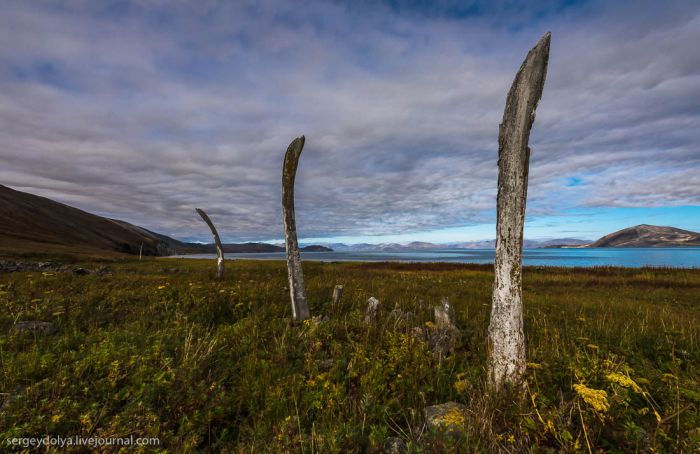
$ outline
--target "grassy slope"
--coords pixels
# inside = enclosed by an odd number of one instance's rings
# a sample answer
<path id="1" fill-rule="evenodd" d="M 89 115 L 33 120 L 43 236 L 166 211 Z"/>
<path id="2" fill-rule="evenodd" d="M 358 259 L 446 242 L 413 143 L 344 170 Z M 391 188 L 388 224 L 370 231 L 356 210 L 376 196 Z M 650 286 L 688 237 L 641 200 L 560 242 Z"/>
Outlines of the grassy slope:
<path id="1" fill-rule="evenodd" d="M 501 448 L 520 453 L 524 446 L 588 452 L 588 447 L 625 452 L 658 448 L 661 452 L 698 449 L 700 419 L 700 270 L 526 269 L 524 288 L 530 367 L 526 397 L 519 405 L 490 401 L 484 390 L 485 339 L 492 279 L 489 267 L 454 265 L 304 264 L 312 313 L 329 317 L 323 324 L 291 325 L 285 266 L 282 262 L 230 261 L 224 282 L 214 281 L 212 261 L 164 259 L 110 264 L 112 276 L 43 275 L 39 273 L 0 274 L 0 392 L 5 401 L 0 416 L 0 442 L 8 437 L 50 434 L 108 436 L 159 436 L 168 449 L 225 449 L 237 452 L 379 452 L 386 436 L 401 436 L 415 451 L 438 452 L 454 440 L 423 431 L 423 407 L 452 400 L 464 403 L 471 409 L 463 438 L 456 440 L 464 451 Z M 438 363 L 425 345 L 411 336 L 411 327 L 432 321 L 432 307 L 446 295 L 455 306 L 463 338 L 456 354 Z M 14 320 L 54 320 L 60 331 L 46 338 L 13 330 Z M 383 302 L 378 327 L 365 327 L 362 311 L 369 295 Z M 338 308 L 328 304 L 334 283 L 345 284 L 345 294 Z M 415 314 L 416 321 L 408 325 L 389 315 L 395 306 Z M 605 390 L 605 405 L 597 412 L 589 390 Z M 573 384 L 586 384 L 576 393 Z"/>
<path id="2" fill-rule="evenodd" d="M 27 260 L 27 259 L 39 261 L 46 260 L 52 260 L 72 263 L 78 261 L 92 260 L 97 261 L 133 260 L 134 255 L 128 254 L 80 245 L 67 245 L 39 242 L 23 239 L 19 239 L 0 236 L 0 259 L 7 258 L 11 260 Z"/>
<path id="3" fill-rule="evenodd" d="M 13 254 L 37 251 L 54 255 L 75 252 L 84 255 L 93 255 L 97 253 L 104 255 L 113 255 L 119 252 L 138 254 L 142 243 L 144 254 L 155 255 L 158 241 L 163 242 L 153 234 L 130 224 L 101 217 L 46 198 L 19 191 L 0 185 L 0 253 Z"/>

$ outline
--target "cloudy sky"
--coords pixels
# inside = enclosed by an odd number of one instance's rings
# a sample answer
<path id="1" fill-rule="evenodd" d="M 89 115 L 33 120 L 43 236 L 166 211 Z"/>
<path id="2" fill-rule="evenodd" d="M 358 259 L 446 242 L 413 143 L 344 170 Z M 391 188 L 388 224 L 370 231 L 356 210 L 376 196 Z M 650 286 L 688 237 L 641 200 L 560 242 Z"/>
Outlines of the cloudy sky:
<path id="1" fill-rule="evenodd" d="M 307 135 L 297 178 L 296 200 L 299 235 L 309 241 L 377 242 L 422 240 L 440 242 L 494 239 L 498 128 L 507 91 L 525 55 L 545 31 L 553 32 L 548 76 L 530 142 L 532 150 L 526 236 L 532 239 L 567 237 L 593 239 L 617 229 L 643 223 L 700 229 L 700 1 L 449 1 L 288 1 L 49 1 L 3 0 L 0 18 L 0 184 L 44 196 L 99 214 L 122 219 L 183 240 L 209 240 L 208 230 L 193 210 L 196 205 L 207 210 L 226 241 L 275 240 L 282 238 L 280 195 L 281 165 L 285 149 L 294 136 Z"/>

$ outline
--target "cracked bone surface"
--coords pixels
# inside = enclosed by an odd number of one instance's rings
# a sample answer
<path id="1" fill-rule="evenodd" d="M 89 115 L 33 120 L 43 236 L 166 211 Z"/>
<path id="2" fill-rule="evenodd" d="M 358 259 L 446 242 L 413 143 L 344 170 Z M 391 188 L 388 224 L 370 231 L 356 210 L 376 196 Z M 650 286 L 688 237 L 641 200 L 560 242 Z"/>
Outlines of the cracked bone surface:
<path id="1" fill-rule="evenodd" d="M 489 334 L 488 381 L 492 389 L 499 390 L 507 383 L 520 384 L 526 368 L 525 343 L 523 324 L 522 285 L 521 277 L 522 263 L 523 232 L 528 181 L 530 150 L 528 143 L 531 128 L 535 118 L 535 111 L 543 90 L 549 57 L 550 33 L 546 33 L 528 54 L 518 71 L 508 94 L 502 122 L 499 129 L 499 141 L 497 215 L 497 233 L 495 267 Z"/>
<path id="2" fill-rule="evenodd" d="M 293 140 L 287 149 L 284 159 L 282 179 L 282 201 L 286 252 L 290 294 L 293 319 L 301 321 L 310 317 L 306 293 L 297 237 L 294 202 L 294 186 L 298 162 L 305 143 L 305 137 L 301 136 Z"/>

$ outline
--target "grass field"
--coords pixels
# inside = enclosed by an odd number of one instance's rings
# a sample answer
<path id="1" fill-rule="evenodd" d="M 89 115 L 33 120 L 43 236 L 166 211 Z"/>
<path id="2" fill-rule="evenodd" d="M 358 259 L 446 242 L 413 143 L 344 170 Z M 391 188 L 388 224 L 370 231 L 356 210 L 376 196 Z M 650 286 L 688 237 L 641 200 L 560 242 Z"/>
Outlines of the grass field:
<path id="1" fill-rule="evenodd" d="M 213 260 L 151 260 L 107 263 L 110 274 L 78 276 L 71 273 L 0 273 L 0 444 L 9 438 L 52 435 L 107 437 L 160 437 L 161 448 L 169 451 L 254 452 L 381 452 L 386 437 L 402 437 L 411 452 L 473 451 L 550 452 L 696 452 L 700 447 L 700 270 L 527 268 L 524 273 L 525 324 L 529 356 L 527 388 L 522 398 L 499 400 L 489 396 L 483 385 L 492 272 L 489 266 L 437 264 L 303 264 L 312 314 L 324 317 L 320 323 L 292 324 L 284 262 L 228 261 L 226 279 L 215 281 Z M 415 326 L 432 326 L 432 308 L 447 296 L 455 307 L 461 336 L 456 353 L 441 360 L 433 356 L 427 344 L 412 334 Z M 451 401 L 465 404 L 469 411 L 460 434 L 448 436 L 425 429 L 423 407 Z M 17 321 L 53 321 L 58 332 L 47 334 L 17 330 Z M 382 302 L 376 326 L 365 325 L 363 311 L 370 295 Z M 338 306 L 329 303 L 335 283 L 346 287 Z M 395 307 L 413 316 L 396 317 Z"/>

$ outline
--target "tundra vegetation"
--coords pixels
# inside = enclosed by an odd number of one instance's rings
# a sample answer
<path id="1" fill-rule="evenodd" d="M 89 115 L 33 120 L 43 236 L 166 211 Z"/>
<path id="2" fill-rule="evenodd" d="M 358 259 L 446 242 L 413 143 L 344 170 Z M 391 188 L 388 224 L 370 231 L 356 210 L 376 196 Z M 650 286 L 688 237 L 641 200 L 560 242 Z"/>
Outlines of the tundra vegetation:
<path id="1" fill-rule="evenodd" d="M 169 451 L 288 452 L 380 452 L 388 437 L 401 438 L 411 452 L 440 452 L 458 444 L 460 451 L 539 451 L 695 452 L 700 446 L 700 304 L 700 270 L 588 268 L 526 268 L 523 274 L 524 317 L 528 362 L 524 377 L 525 399 L 488 398 L 486 331 L 494 273 L 491 266 L 444 264 L 303 263 L 311 310 L 323 319 L 294 323 L 289 316 L 289 281 L 283 261 L 232 261 L 223 280 L 213 277 L 210 260 L 158 259 L 146 257 L 123 262 L 74 264 L 89 271 L 106 264 L 100 273 L 24 272 L 0 273 L 0 440 L 43 434 L 158 437 Z M 460 333 L 454 351 L 444 358 L 434 355 L 425 337 L 415 335 L 415 328 L 438 329 L 434 310 L 447 297 Z M 465 405 L 468 411 L 451 418 L 462 429 L 448 437 L 425 425 L 425 407 L 450 401 Z M 381 301 L 373 324 L 364 323 L 368 298 Z M 52 323 L 52 330 L 27 329 L 30 321 Z M 343 298 L 331 304 L 335 284 L 343 285 Z"/>

